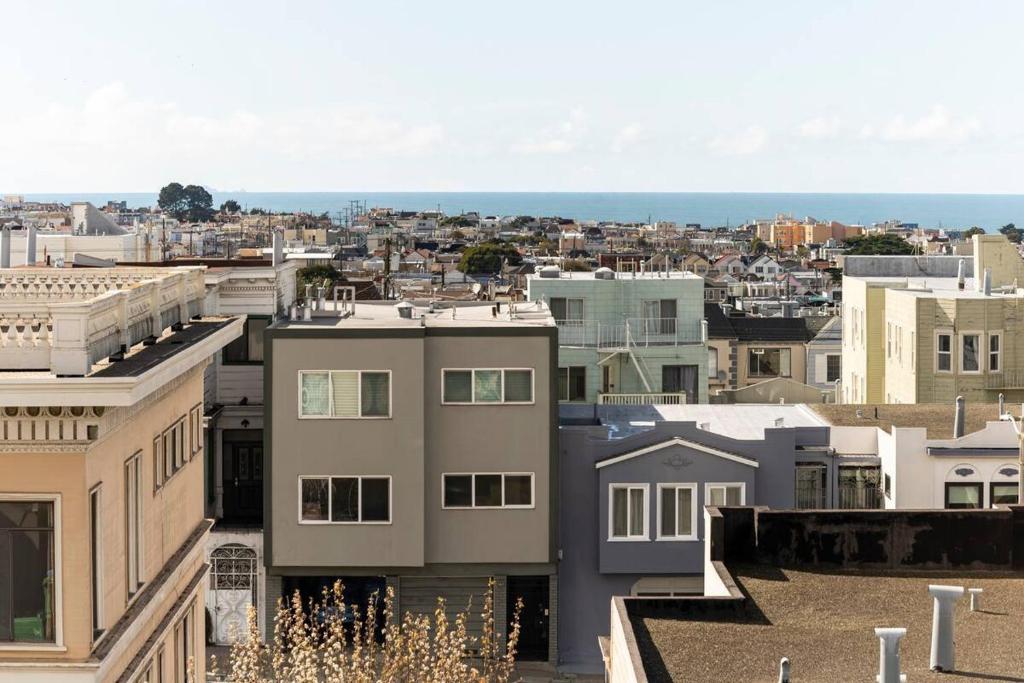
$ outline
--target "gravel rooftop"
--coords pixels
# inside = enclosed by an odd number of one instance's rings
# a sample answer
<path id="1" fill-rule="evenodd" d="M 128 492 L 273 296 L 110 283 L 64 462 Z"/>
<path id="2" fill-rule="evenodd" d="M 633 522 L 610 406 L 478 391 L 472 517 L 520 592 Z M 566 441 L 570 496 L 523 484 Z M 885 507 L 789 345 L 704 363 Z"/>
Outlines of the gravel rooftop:
<path id="1" fill-rule="evenodd" d="M 793 683 L 873 681 L 878 672 L 879 644 L 874 627 L 906 627 L 908 633 L 901 642 L 901 669 L 912 683 L 963 681 L 1024 681 L 1024 574 L 981 572 L 928 572 L 904 573 L 822 572 L 764 567 L 730 567 L 739 586 L 756 603 L 755 615 L 747 622 L 705 621 L 634 616 L 630 617 L 649 681 L 697 681 L 709 683 L 774 683 L 778 676 L 778 662 L 783 655 L 791 658 Z M 983 588 L 982 611 L 970 613 L 967 594 L 957 603 L 955 624 L 956 672 L 941 674 L 929 671 L 932 600 L 926 591 L 929 583 Z"/>

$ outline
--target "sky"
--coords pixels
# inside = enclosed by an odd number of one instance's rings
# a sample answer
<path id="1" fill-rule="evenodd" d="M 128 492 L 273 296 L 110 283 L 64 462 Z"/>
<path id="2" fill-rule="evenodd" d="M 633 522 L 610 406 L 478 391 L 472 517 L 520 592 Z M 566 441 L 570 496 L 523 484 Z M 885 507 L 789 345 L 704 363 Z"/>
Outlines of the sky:
<path id="1" fill-rule="evenodd" d="M 1024 2 L 759 0 L 606 2 L 602 0 L 374 2 L 233 0 L 156 2 L 6 0 L 0 59 L 4 98 L 0 111 L 0 192 L 152 192 L 172 180 L 228 191 L 654 191 L 1024 193 L 1024 174 L 1018 171 L 1024 148 L 1024 52 L 1019 48 Z"/>

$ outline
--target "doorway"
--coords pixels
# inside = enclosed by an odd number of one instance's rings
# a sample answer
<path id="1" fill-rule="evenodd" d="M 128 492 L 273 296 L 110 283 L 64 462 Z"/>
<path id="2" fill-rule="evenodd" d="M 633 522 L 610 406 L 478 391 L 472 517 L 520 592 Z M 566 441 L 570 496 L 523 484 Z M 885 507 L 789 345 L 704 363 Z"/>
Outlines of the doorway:
<path id="1" fill-rule="evenodd" d="M 519 661 L 547 661 L 549 657 L 549 637 L 550 607 L 549 576 L 508 576 L 507 581 L 507 608 L 506 623 L 511 623 L 517 599 L 522 598 L 523 606 L 520 616 L 521 631 L 517 648 Z"/>
<path id="2" fill-rule="evenodd" d="M 244 431 L 235 439 L 229 431 L 224 434 L 223 471 L 222 483 L 223 489 L 223 517 L 226 522 L 249 524 L 261 524 L 263 517 L 263 450 L 262 433 L 258 431 Z"/>

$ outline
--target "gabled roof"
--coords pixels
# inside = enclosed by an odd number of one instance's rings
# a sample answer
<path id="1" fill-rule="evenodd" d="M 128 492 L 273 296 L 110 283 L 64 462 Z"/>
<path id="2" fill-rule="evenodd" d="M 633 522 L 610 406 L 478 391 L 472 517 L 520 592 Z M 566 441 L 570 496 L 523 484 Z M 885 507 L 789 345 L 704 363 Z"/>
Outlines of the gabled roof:
<path id="1" fill-rule="evenodd" d="M 596 468 L 600 468 L 637 457 L 659 451 L 672 446 L 682 446 L 724 459 L 746 465 L 751 467 L 758 468 L 759 464 L 756 460 L 740 455 L 728 452 L 678 437 L 674 437 L 663 442 L 603 459 L 595 463 Z"/>

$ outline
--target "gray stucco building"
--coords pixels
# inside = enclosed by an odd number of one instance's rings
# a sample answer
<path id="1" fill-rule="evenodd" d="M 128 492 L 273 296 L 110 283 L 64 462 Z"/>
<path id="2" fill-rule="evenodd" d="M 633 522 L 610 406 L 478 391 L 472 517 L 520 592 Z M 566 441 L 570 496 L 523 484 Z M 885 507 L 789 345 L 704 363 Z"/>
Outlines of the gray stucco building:
<path id="1" fill-rule="evenodd" d="M 560 663 L 569 671 L 598 671 L 602 667 L 597 637 L 605 631 L 611 596 L 655 596 L 699 594 L 703 589 L 704 538 L 702 511 L 705 505 L 763 505 L 780 509 L 839 507 L 838 470 L 853 466 L 877 470 L 877 461 L 849 462 L 829 449 L 829 427 L 804 406 L 704 406 L 652 407 L 562 406 L 559 458 L 561 548 L 559 642 Z"/>

